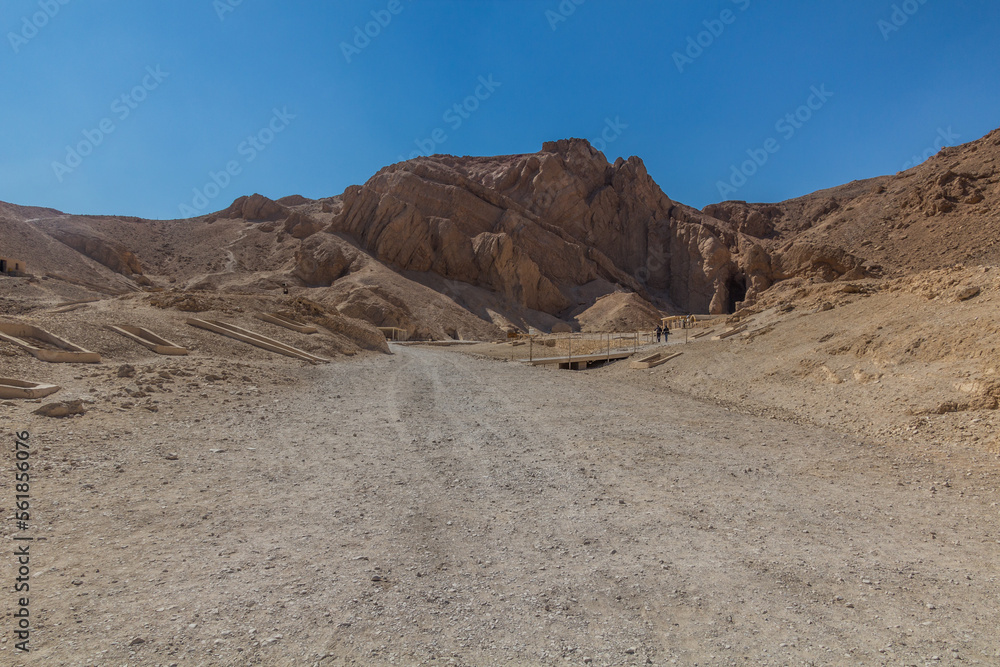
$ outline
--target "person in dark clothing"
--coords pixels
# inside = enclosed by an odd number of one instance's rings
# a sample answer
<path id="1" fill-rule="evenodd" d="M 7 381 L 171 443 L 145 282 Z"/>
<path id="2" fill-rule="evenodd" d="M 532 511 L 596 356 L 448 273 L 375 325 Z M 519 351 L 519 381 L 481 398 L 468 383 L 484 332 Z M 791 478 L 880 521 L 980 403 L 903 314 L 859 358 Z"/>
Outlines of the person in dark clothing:
<path id="1" fill-rule="evenodd" d="M 669 328 L 664 326 L 663 331 L 663 342 L 666 343 L 668 342 L 669 332 Z"/>
<path id="2" fill-rule="evenodd" d="M 655 329 L 656 342 L 659 343 L 661 338 L 662 330 L 661 326 L 657 325 Z"/>

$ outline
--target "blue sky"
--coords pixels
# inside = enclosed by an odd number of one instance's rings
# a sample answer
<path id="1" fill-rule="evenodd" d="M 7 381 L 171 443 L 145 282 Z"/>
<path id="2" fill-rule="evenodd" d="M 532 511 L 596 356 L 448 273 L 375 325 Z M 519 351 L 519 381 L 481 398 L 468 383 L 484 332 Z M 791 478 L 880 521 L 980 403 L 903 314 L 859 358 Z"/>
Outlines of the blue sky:
<path id="1" fill-rule="evenodd" d="M 0 26 L 5 37 L 0 48 L 0 200 L 84 213 L 171 219 L 219 210 L 241 194 L 331 196 L 419 150 L 462 156 L 536 152 L 546 140 L 573 137 L 594 138 L 610 160 L 637 154 L 670 198 L 699 207 L 725 199 L 777 201 L 862 178 L 895 172 L 937 146 L 972 141 L 1000 125 L 1000 4 L 992 0 L 845 0 L 835 3 L 747 0 L 362 0 L 347 2 L 241 0 L 177 0 L 159 3 L 116 0 L 6 0 Z"/>

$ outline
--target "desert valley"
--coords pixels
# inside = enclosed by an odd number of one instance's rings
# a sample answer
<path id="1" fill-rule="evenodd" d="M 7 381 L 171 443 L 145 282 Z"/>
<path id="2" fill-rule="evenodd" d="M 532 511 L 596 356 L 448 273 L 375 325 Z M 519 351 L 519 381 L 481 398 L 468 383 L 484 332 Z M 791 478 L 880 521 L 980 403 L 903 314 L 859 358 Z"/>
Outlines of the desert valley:
<path id="1" fill-rule="evenodd" d="M 1000 129 L 898 174 L 858 181 L 780 203 L 721 202 L 699 210 L 671 200 L 637 157 L 610 162 L 585 139 L 549 141 L 535 154 L 488 157 L 430 156 L 385 167 L 363 184 L 326 198 L 242 196 L 222 211 L 183 221 L 71 214 L 0 202 L 0 382 L 4 480 L 16 475 L 15 439 L 30 445 L 30 525 L 17 527 L 12 493 L 5 494 L 4 551 L 31 535 L 31 655 L 21 655 L 6 627 L 0 637 L 0 663 L 14 665 L 830 665 L 1000 664 L 1000 134 Z M 524 361 L 572 352 L 626 351 L 621 361 L 579 362 L 579 371 Z M 658 344 L 648 335 L 665 317 L 692 315 L 698 322 Z M 16 610 L 9 594 L 0 599 L 5 624 Z M 4 559 L 4 586 L 15 578 L 15 561 Z"/>

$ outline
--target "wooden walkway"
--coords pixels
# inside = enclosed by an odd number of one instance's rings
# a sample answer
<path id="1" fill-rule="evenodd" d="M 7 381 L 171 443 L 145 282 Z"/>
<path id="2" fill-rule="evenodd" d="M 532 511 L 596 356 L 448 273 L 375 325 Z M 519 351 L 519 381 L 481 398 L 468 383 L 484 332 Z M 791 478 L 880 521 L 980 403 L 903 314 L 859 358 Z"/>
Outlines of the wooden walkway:
<path id="1" fill-rule="evenodd" d="M 535 366 L 544 365 L 554 365 L 558 364 L 560 368 L 580 370 L 585 368 L 591 363 L 611 361 L 624 359 L 632 356 L 634 352 L 630 350 L 627 351 L 617 350 L 615 351 L 598 353 L 586 355 L 579 355 L 539 358 L 520 360 L 524 363 Z"/>

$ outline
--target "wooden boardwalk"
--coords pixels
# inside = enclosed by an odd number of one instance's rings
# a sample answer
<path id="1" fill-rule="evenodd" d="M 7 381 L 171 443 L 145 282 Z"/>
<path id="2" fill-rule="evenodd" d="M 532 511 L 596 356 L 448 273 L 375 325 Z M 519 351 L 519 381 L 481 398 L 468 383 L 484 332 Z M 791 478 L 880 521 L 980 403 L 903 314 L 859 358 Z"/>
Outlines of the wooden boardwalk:
<path id="1" fill-rule="evenodd" d="M 630 350 L 625 351 L 621 350 L 584 355 L 576 355 L 528 359 L 520 360 L 524 363 L 535 366 L 544 365 L 558 365 L 562 368 L 580 370 L 585 368 L 591 363 L 611 361 L 624 359 L 632 356 L 634 352 Z"/>

